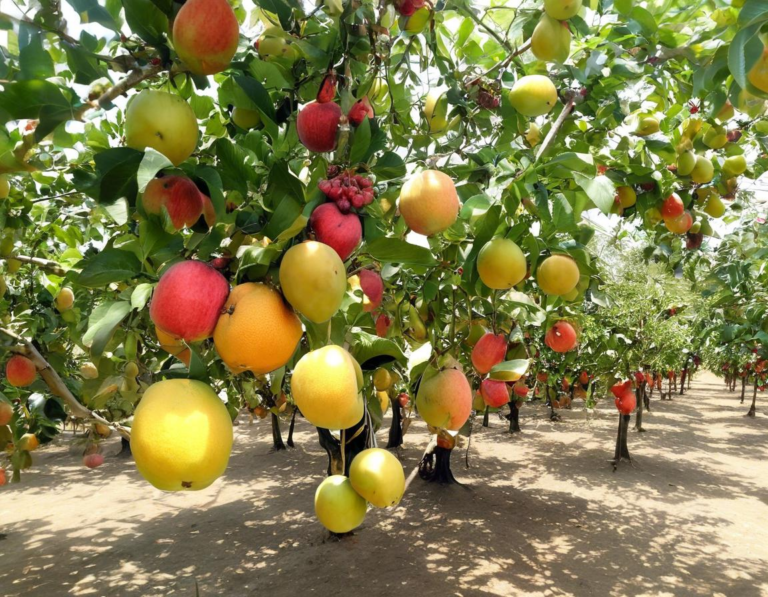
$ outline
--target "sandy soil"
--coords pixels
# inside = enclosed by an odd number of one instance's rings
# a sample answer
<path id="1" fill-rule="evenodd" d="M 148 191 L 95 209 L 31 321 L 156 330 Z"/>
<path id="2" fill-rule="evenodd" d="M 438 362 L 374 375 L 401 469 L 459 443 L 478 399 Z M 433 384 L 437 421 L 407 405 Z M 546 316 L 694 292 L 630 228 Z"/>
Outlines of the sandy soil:
<path id="1" fill-rule="evenodd" d="M 194 596 L 197 582 L 200 596 L 311 595 L 411 596 L 536 595 L 654 595 L 751 596 L 768 595 L 768 417 L 758 401 L 758 418 L 744 418 L 747 408 L 714 377 L 703 373 L 695 380 L 692 392 L 671 402 L 655 402 L 644 420 L 647 433 L 630 432 L 629 442 L 635 461 L 613 473 L 609 463 L 615 437 L 616 411 L 606 400 L 588 422 L 582 410 L 563 412 L 563 422 L 550 423 L 543 408 L 524 408 L 521 417 L 522 435 L 508 436 L 506 422 L 492 417 L 490 429 L 476 426 L 466 469 L 463 451 L 454 454 L 454 474 L 469 487 L 429 485 L 415 477 L 398 509 L 370 511 L 361 530 L 341 541 L 330 540 L 313 517 L 313 496 L 327 463 L 310 426 L 301 424 L 296 449 L 273 454 L 268 420 L 237 426 L 235 448 L 226 477 L 198 493 L 164 494 L 141 480 L 131 461 L 110 458 L 94 472 L 84 468 L 63 440 L 36 453 L 36 466 L 19 485 L 0 488 L 0 594 L 6 597 L 78 595 Z M 420 424 L 408 433 L 401 455 L 407 474 L 415 468 L 429 437 Z"/>

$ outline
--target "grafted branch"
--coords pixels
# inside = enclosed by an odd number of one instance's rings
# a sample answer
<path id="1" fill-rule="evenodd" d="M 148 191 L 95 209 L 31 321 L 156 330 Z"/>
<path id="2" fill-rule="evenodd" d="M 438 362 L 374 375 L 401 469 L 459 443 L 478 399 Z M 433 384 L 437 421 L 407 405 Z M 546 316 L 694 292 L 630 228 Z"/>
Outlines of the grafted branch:
<path id="1" fill-rule="evenodd" d="M 32 343 L 9 330 L 0 327 L 0 335 L 6 336 L 19 344 L 18 346 L 11 348 L 11 351 L 29 358 L 35 366 L 38 372 L 49 388 L 52 394 L 63 399 L 69 408 L 73 416 L 87 420 L 91 419 L 97 422 L 114 428 L 125 439 L 130 440 L 130 431 L 118 423 L 110 422 L 81 404 L 71 392 L 59 375 L 50 365 Z"/>

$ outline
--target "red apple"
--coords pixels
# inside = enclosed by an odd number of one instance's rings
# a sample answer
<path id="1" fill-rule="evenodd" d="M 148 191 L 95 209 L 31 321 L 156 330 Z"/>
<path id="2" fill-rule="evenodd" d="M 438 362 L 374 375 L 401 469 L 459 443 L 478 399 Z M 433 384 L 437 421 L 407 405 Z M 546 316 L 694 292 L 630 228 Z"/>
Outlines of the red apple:
<path id="1" fill-rule="evenodd" d="M 36 368 L 33 362 L 29 359 L 21 355 L 15 355 L 8 360 L 6 367 L 6 377 L 9 384 L 15 387 L 25 387 L 30 385 L 35 381 L 37 374 Z"/>
<path id="2" fill-rule="evenodd" d="M 239 24 L 232 8 L 227 0 L 187 0 L 177 14 L 173 24 L 173 42 L 175 50 L 190 72 L 200 75 L 208 75 L 220 72 L 228 67 L 237 49 L 239 38 Z"/>
<path id="3" fill-rule="evenodd" d="M 513 386 L 513 391 L 515 395 L 521 398 L 527 397 L 529 390 L 528 386 L 520 382 L 516 382 Z"/>
<path id="4" fill-rule="evenodd" d="M 196 342 L 211 336 L 229 292 L 229 285 L 225 278 L 213 267 L 201 261 L 184 261 L 171 266 L 162 276 L 154 291 L 150 307 L 150 316 L 154 324 L 166 333 L 189 342 Z"/>
<path id="5" fill-rule="evenodd" d="M 383 298 L 384 285 L 380 275 L 373 270 L 364 269 L 359 274 L 361 288 L 368 300 L 363 305 L 364 311 L 369 312 L 375 311 L 381 303 Z"/>
<path id="6" fill-rule="evenodd" d="M 341 109 L 338 104 L 331 102 L 324 103 L 310 102 L 301 109 L 297 118 L 297 131 L 300 141 L 312 152 L 330 152 L 336 147 L 336 138 L 342 114 Z"/>
<path id="7" fill-rule="evenodd" d="M 386 337 L 390 326 L 391 326 L 391 319 L 387 315 L 382 313 L 377 318 L 375 324 L 377 336 L 384 338 Z"/>
<path id="8" fill-rule="evenodd" d="M 167 210 L 174 227 L 178 230 L 185 227 L 192 227 L 197 221 L 203 212 L 203 196 L 192 180 L 179 176 L 163 176 L 149 182 L 142 197 L 142 203 L 145 211 L 149 214 L 160 215 L 164 206 Z"/>
<path id="9" fill-rule="evenodd" d="M 97 453 L 92 453 L 84 456 L 83 460 L 83 464 L 87 467 L 92 469 L 96 468 L 104 463 L 104 455 Z"/>
<path id="10" fill-rule="evenodd" d="M 673 219 L 682 215 L 685 209 L 684 205 L 681 199 L 677 194 L 673 193 L 669 197 L 665 199 L 662 205 L 661 212 L 663 219 Z"/>
<path id="11" fill-rule="evenodd" d="M 317 240 L 332 247 L 343 261 L 351 255 L 362 239 L 362 226 L 357 215 L 353 214 L 342 214 L 336 204 L 328 202 L 320 205 L 313 212 L 310 218 L 310 224 L 316 235 Z"/>
<path id="12" fill-rule="evenodd" d="M 349 121 L 352 125 L 357 126 L 361 124 L 366 117 L 374 118 L 374 111 L 366 95 L 363 99 L 359 100 L 353 105 L 348 114 Z"/>
<path id="13" fill-rule="evenodd" d="M 399 394 L 397 398 L 398 400 L 399 405 L 403 408 L 407 407 L 410 401 L 409 395 L 408 394 L 403 392 Z"/>
<path id="14" fill-rule="evenodd" d="M 632 382 L 629 380 L 618 383 L 611 387 L 611 391 L 615 397 L 615 404 L 620 413 L 624 415 L 629 415 L 636 408 L 636 398 L 634 393 L 632 390 Z"/>
<path id="15" fill-rule="evenodd" d="M 483 374 L 487 374 L 494 366 L 503 361 L 506 355 L 507 345 L 506 337 L 503 334 L 495 335 L 489 332 L 479 339 L 473 348 L 471 355 L 471 359 L 474 366 L 478 373 Z"/>
<path id="16" fill-rule="evenodd" d="M 509 403 L 509 390 L 506 382 L 486 379 L 481 382 L 480 391 L 484 401 L 490 408 L 497 408 Z"/>
<path id="17" fill-rule="evenodd" d="M 332 72 L 325 76 L 322 82 L 316 98 L 317 103 L 325 103 L 332 102 L 336 94 L 336 75 Z"/>
<path id="18" fill-rule="evenodd" d="M 564 353 L 569 351 L 576 347 L 578 340 L 576 332 L 572 325 L 565 321 L 557 321 L 547 332 L 545 336 L 545 344 L 554 351 L 560 353 Z"/>

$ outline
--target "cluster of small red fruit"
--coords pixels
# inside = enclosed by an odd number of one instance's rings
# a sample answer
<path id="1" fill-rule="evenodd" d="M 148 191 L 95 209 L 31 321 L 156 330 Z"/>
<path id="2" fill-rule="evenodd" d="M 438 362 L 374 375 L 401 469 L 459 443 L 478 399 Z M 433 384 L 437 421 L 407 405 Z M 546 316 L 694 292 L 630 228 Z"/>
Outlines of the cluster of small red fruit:
<path id="1" fill-rule="evenodd" d="M 330 166 L 328 170 L 328 179 L 321 180 L 318 185 L 320 189 L 330 200 L 334 202 L 340 211 L 345 214 L 349 213 L 352 208 L 361 209 L 373 201 L 375 194 L 373 183 L 369 178 L 354 173 L 354 171 L 346 170 L 339 172 L 338 166 Z"/>

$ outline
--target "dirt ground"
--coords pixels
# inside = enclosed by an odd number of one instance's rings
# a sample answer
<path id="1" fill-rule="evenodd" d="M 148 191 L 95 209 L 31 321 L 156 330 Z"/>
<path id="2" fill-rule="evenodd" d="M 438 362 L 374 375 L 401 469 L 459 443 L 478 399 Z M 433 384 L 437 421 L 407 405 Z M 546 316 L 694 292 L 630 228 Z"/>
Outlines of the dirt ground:
<path id="1" fill-rule="evenodd" d="M 108 457 L 102 468 L 88 471 L 68 448 L 67 438 L 36 453 L 36 465 L 20 485 L 0 488 L 0 596 L 9 597 L 80 595 L 109 596 L 196 596 L 196 582 L 201 596 L 356 595 L 360 596 L 589 595 L 602 596 L 647 595 L 768 596 L 768 419 L 764 395 L 758 397 L 758 417 L 744 418 L 747 408 L 712 375 L 700 374 L 690 393 L 671 402 L 654 401 L 644 420 L 647 433 L 630 432 L 629 443 L 635 462 L 613 473 L 608 461 L 612 454 L 617 416 L 613 405 L 606 400 L 588 421 L 578 404 L 557 423 L 549 422 L 545 408 L 524 407 L 521 414 L 522 435 L 507 435 L 507 423 L 493 416 L 487 430 L 476 424 L 466 469 L 464 450 L 454 452 L 453 472 L 467 487 L 430 485 L 415 476 L 398 508 L 371 511 L 355 536 L 331 541 L 313 516 L 313 496 L 327 462 L 310 425 L 300 424 L 296 449 L 272 454 L 269 420 L 236 426 L 235 449 L 226 476 L 201 493 L 164 494 L 141 480 L 131 461 Z M 424 427 L 418 424 L 408 433 L 401 456 L 407 475 L 413 471 L 429 438 Z M 107 450 L 114 454 L 120 446 L 116 440 Z"/>

